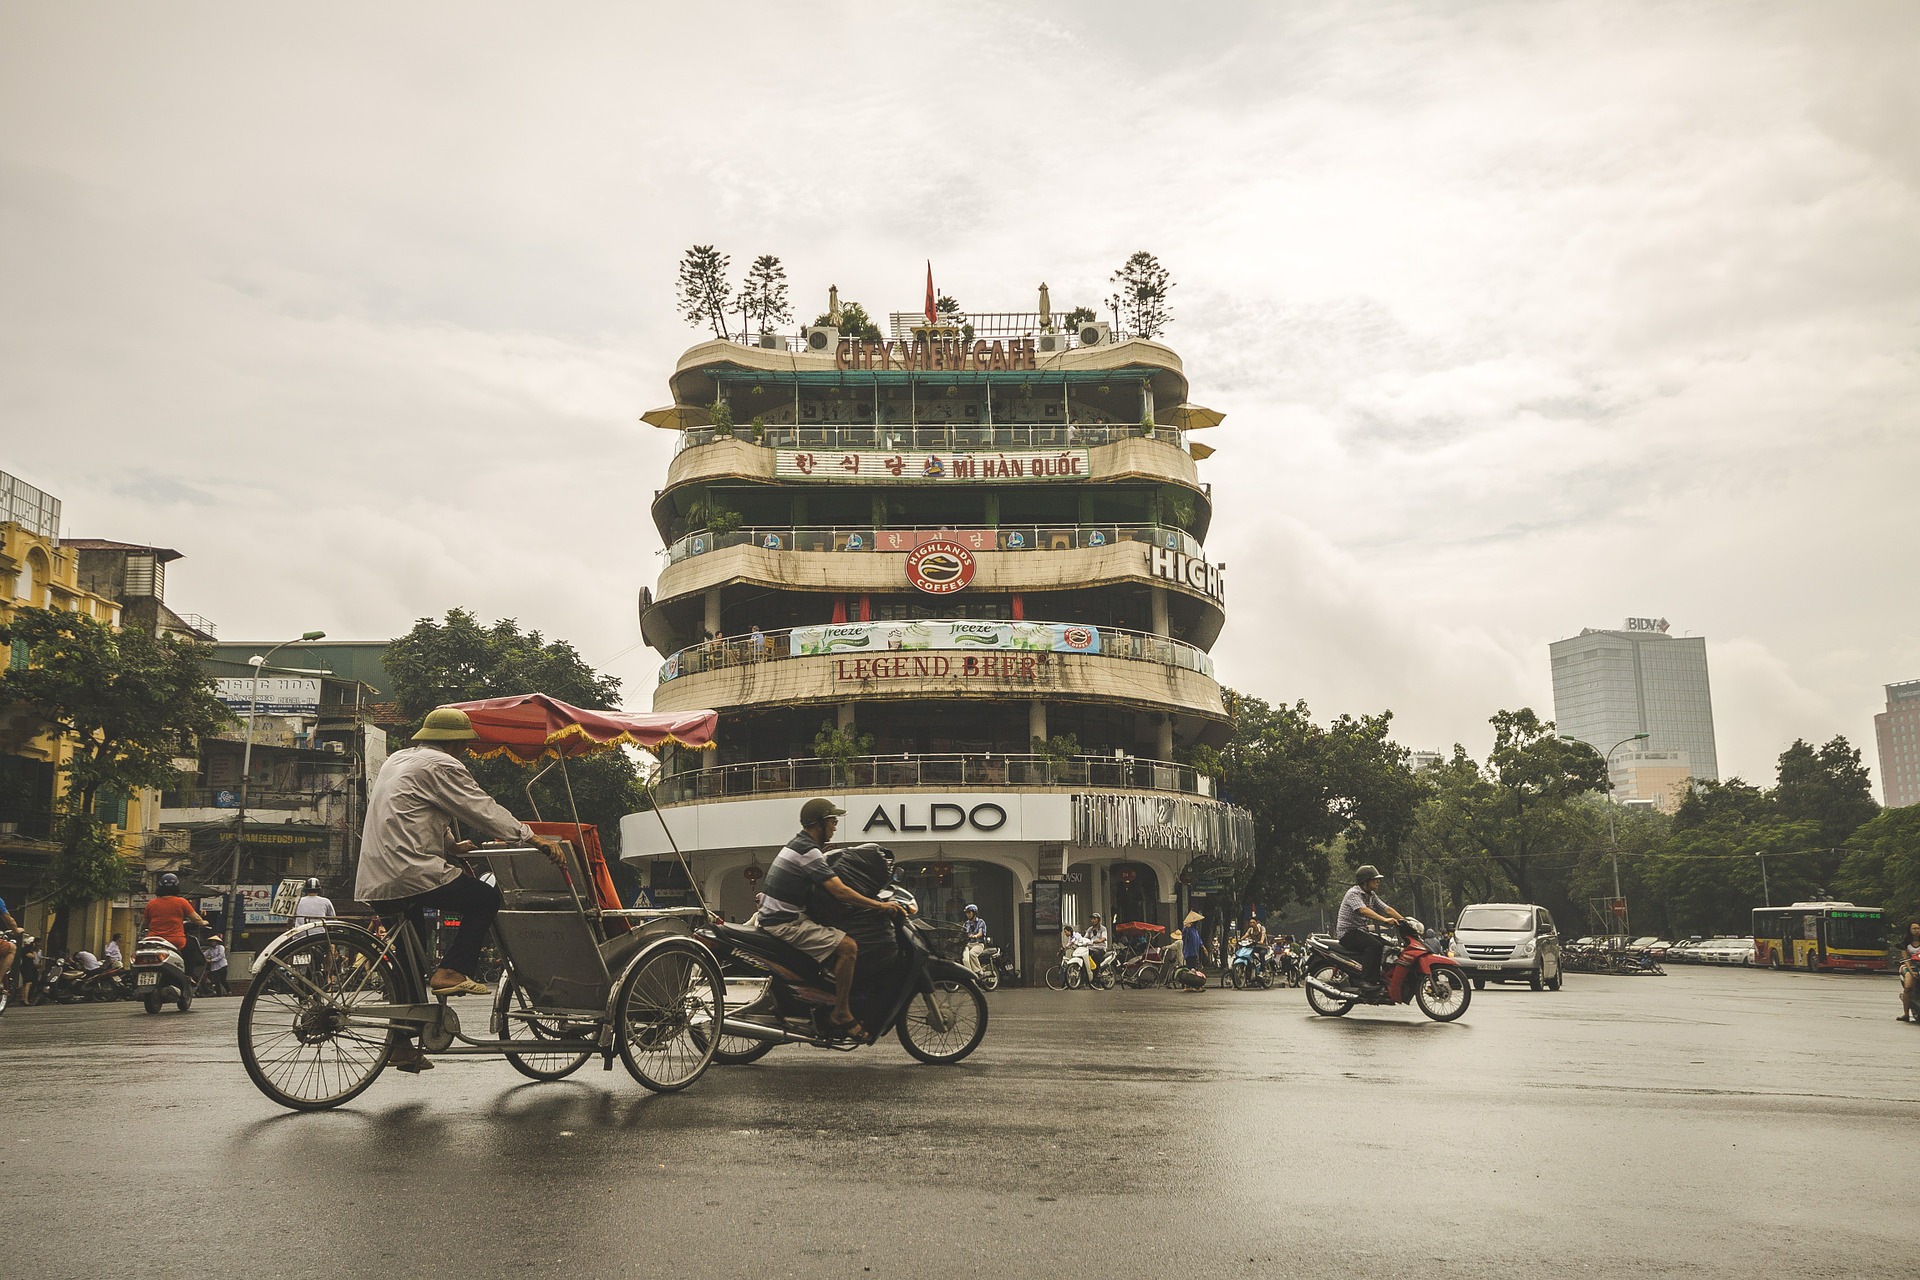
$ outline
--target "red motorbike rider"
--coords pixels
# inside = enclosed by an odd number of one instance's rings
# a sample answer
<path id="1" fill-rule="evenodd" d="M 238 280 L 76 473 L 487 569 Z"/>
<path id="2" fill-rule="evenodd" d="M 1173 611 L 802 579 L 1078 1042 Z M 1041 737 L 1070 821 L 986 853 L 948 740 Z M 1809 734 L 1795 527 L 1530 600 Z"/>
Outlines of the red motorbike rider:
<path id="1" fill-rule="evenodd" d="M 1360 956 L 1363 966 L 1362 979 L 1364 987 L 1371 992 L 1382 991 L 1381 968 L 1385 941 L 1365 924 L 1369 921 L 1390 924 L 1405 919 L 1400 913 L 1379 898 L 1377 891 L 1384 878 L 1374 865 L 1366 864 L 1355 870 L 1355 885 L 1344 894 L 1338 913 L 1335 932 L 1340 946 Z"/>

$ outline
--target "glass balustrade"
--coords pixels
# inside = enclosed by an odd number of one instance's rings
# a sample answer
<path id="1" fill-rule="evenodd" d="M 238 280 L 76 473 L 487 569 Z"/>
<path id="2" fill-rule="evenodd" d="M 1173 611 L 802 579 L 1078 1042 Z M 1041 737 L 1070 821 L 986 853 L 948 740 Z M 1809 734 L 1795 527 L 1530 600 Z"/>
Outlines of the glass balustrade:
<path id="1" fill-rule="evenodd" d="M 675 540 L 662 551 L 670 564 L 729 547 L 749 546 L 771 551 L 842 552 L 906 552 L 931 539 L 953 540 L 973 551 L 1047 551 L 1082 550 L 1127 543 L 1170 549 L 1193 558 L 1202 558 L 1201 542 L 1183 530 L 1150 524 L 1097 524 L 1003 525 L 990 528 L 834 526 L 753 526 L 722 532 L 699 530 Z"/>
<path id="2" fill-rule="evenodd" d="M 656 786 L 657 800 L 666 804 L 732 797 L 801 792 L 824 793 L 913 788 L 951 789 L 1068 786 L 1152 791 L 1204 796 L 1213 794 L 1213 780 L 1188 765 L 1129 757 L 980 754 L 916 754 L 858 757 L 841 763 L 809 758 L 733 763 L 676 773 Z"/>

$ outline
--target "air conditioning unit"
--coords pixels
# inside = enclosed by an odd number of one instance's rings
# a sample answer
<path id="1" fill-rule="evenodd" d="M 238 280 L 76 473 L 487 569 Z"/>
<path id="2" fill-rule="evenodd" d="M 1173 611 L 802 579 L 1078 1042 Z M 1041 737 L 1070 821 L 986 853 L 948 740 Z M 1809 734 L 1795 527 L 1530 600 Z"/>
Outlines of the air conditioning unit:
<path id="1" fill-rule="evenodd" d="M 763 332 L 758 337 L 757 347 L 765 350 L 780 351 L 786 350 L 786 339 L 777 333 Z"/>
<path id="2" fill-rule="evenodd" d="M 1091 347 L 1111 345 L 1113 341 L 1110 325 L 1105 322 L 1095 321 L 1087 321 L 1077 327 L 1077 344 L 1082 347 Z"/>
<path id="3" fill-rule="evenodd" d="M 810 326 L 805 333 L 806 350 L 809 354 L 828 355 L 836 352 L 840 341 L 840 332 L 836 326 Z"/>
<path id="4" fill-rule="evenodd" d="M 1036 350 L 1039 355 L 1057 355 L 1068 349 L 1069 343 L 1068 335 L 1062 332 L 1055 331 L 1038 334 L 1036 341 Z"/>

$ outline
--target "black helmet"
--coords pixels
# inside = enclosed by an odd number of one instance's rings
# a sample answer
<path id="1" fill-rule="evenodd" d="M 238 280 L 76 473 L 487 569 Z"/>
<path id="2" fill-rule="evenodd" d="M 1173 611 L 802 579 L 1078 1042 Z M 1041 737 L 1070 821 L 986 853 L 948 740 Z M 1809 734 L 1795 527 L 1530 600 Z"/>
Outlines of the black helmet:
<path id="1" fill-rule="evenodd" d="M 321 887 L 321 880 L 317 877 L 308 877 L 305 882 L 304 887 L 304 893 L 309 894 L 316 895 L 320 893 Z"/>
<path id="2" fill-rule="evenodd" d="M 816 798 L 808 801 L 803 805 L 801 812 L 801 823 L 803 827 L 817 824 L 830 817 L 844 816 L 844 810 L 837 806 L 830 800 L 823 798 Z"/>
<path id="3" fill-rule="evenodd" d="M 180 886 L 180 879 L 175 873 L 167 872 L 159 876 L 157 882 L 158 891 L 163 894 L 168 894 L 177 892 Z"/>
<path id="4" fill-rule="evenodd" d="M 1355 872 L 1355 884 L 1364 885 L 1373 880 L 1382 878 L 1378 869 L 1369 863 L 1358 868 Z"/>

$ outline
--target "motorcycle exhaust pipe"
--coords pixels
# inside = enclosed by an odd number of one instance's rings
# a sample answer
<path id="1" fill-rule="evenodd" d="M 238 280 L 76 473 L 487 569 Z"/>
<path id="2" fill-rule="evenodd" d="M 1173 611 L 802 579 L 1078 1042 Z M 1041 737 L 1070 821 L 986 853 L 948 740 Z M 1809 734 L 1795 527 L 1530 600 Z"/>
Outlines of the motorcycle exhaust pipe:
<path id="1" fill-rule="evenodd" d="M 1340 1000 L 1354 1000 L 1359 998 L 1357 993 L 1328 983 L 1317 977 L 1309 976 L 1306 982 L 1307 986 L 1332 998 Z"/>
<path id="2" fill-rule="evenodd" d="M 722 1019 L 723 1034 L 759 1041 L 768 1041 L 778 1044 L 811 1044 L 816 1041 L 814 1037 L 783 1028 L 743 1019 L 728 1017 Z"/>

